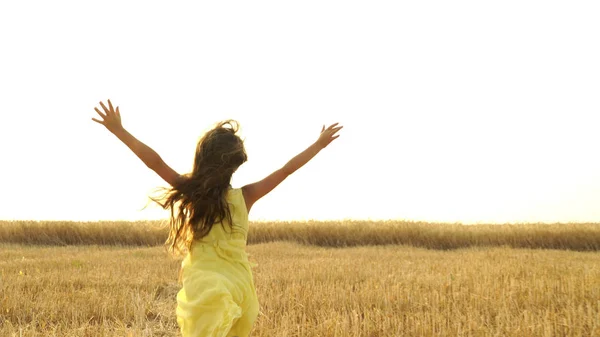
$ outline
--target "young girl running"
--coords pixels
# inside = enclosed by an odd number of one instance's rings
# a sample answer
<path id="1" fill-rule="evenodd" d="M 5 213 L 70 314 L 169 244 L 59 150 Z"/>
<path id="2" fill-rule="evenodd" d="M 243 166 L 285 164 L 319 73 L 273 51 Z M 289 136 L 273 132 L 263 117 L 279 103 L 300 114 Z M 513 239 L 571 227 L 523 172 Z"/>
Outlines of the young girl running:
<path id="1" fill-rule="evenodd" d="M 247 159 L 243 141 L 237 136 L 238 126 L 237 122 L 230 120 L 219 123 L 202 137 L 197 144 L 192 173 L 180 175 L 165 163 L 156 152 L 135 138 L 122 126 L 119 107 L 114 108 L 109 99 L 108 107 L 100 101 L 103 112 L 95 108 L 101 119 L 91 118 L 96 122 L 102 124 L 132 150 L 148 167 L 154 171 L 171 186 L 161 200 L 152 199 L 171 212 L 169 234 L 166 244 L 172 253 L 185 255 L 181 270 L 182 289 L 178 292 L 176 314 L 179 327 L 183 336 L 205 337 L 216 336 L 248 336 L 259 312 L 259 307 L 250 264 L 245 250 L 248 230 L 248 213 L 255 202 L 271 191 L 287 177 L 305 164 L 340 135 L 335 135 L 342 127 L 335 123 L 327 128 L 323 127 L 317 141 L 280 168 L 262 180 L 235 189 L 230 186 L 232 175 Z"/>

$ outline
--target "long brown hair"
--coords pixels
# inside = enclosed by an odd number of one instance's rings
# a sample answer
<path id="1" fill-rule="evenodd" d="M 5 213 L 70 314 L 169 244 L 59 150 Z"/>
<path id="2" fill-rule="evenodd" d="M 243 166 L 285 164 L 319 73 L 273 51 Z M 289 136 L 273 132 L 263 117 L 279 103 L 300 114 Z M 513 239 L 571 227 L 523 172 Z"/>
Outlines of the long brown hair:
<path id="1" fill-rule="evenodd" d="M 163 208 L 171 210 L 169 236 L 165 244 L 170 252 L 177 254 L 182 254 L 189 250 L 193 241 L 207 235 L 215 224 L 220 222 L 224 227 L 224 221 L 232 225 L 232 217 L 227 198 L 227 193 L 229 189 L 232 175 L 240 165 L 247 161 L 247 156 L 243 142 L 237 134 L 239 130 L 239 123 L 234 120 L 227 120 L 219 123 L 213 128 L 204 134 L 197 144 L 192 172 L 181 176 L 179 180 L 170 188 L 169 187 L 161 198 L 150 198 Z"/>

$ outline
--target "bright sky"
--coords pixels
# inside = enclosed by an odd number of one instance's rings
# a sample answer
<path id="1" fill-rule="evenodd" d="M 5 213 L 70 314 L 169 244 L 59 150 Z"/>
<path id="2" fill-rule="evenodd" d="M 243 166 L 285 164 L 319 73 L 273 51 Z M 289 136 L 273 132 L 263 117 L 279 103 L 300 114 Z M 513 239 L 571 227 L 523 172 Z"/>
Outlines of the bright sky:
<path id="1" fill-rule="evenodd" d="M 595 1 L 293 1 L 145 2 L 105 1 L 1 1 L 0 6 L 0 93 L 2 113 L 0 124 L 1 174 L 0 219 L 69 220 L 128 220 L 167 217 L 168 213 L 154 206 L 144 210 L 149 192 L 164 183 L 103 127 L 91 121 L 100 100 L 110 99 L 120 108 L 124 126 L 136 137 L 155 149 L 179 173 L 190 171 L 197 140 L 207 128 L 221 119 L 236 118 L 241 124 L 250 160 L 234 175 L 234 188 L 258 180 L 282 165 L 317 139 L 322 124 L 341 122 L 344 126 L 341 137 L 257 204 L 250 215 L 252 220 L 359 219 L 399 219 L 458 222 L 543 222 L 600 221 L 600 99 L 600 5 Z"/>

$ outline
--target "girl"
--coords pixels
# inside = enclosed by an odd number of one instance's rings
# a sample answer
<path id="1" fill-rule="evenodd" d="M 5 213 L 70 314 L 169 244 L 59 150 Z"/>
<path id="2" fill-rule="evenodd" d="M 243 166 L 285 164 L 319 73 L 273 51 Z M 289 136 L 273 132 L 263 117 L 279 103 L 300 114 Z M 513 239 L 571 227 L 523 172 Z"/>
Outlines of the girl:
<path id="1" fill-rule="evenodd" d="M 122 126 L 119 107 L 114 108 L 109 99 L 108 108 L 100 101 L 103 112 L 95 108 L 101 120 L 92 117 L 92 120 L 103 125 L 124 143 L 151 169 L 171 185 L 161 200 L 152 199 L 171 212 L 169 234 L 166 244 L 171 253 L 185 255 L 181 270 L 182 287 L 177 296 L 177 321 L 183 336 L 207 337 L 212 336 L 248 336 L 259 312 L 259 307 L 250 264 L 245 250 L 248 228 L 248 213 L 255 202 L 278 186 L 285 178 L 301 167 L 339 136 L 335 134 L 343 127 L 335 123 L 327 128 L 323 127 L 317 141 L 280 168 L 262 180 L 239 188 L 232 188 L 230 184 L 232 175 L 247 159 L 243 141 L 237 136 L 238 126 L 237 122 L 230 120 L 219 123 L 202 137 L 197 144 L 192 173 L 180 175 L 165 163 L 157 153 L 134 137 Z"/>

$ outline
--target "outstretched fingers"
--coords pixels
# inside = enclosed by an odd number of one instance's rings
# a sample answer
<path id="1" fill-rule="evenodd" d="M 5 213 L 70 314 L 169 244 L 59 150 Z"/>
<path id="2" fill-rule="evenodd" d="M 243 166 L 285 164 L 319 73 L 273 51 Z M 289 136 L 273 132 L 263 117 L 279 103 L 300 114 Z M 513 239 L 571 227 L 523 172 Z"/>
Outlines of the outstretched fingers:
<path id="1" fill-rule="evenodd" d="M 338 126 L 340 127 L 335 127 L 331 129 L 330 128 L 330 132 L 332 136 L 336 134 L 337 132 L 343 128 L 343 126 Z"/>
<path id="2" fill-rule="evenodd" d="M 331 143 L 331 142 L 339 137 L 339 135 L 335 135 L 343 128 L 343 126 L 339 126 L 338 127 L 339 123 L 335 123 L 326 128 L 324 124 L 321 131 L 321 133 L 317 142 L 324 148 Z"/>
<path id="3" fill-rule="evenodd" d="M 108 116 L 109 114 L 109 110 L 104 104 L 101 100 L 99 103 L 103 109 L 105 114 Z"/>
<path id="4" fill-rule="evenodd" d="M 107 116 L 100 111 L 96 106 L 94 109 L 97 113 L 103 120 L 106 119 Z"/>
<path id="5" fill-rule="evenodd" d="M 336 127 L 332 127 L 328 128 L 327 132 L 328 134 L 328 140 L 327 144 L 331 143 L 331 142 L 339 137 L 339 134 L 335 135 L 344 127 L 342 126 L 338 126 Z M 337 125 L 340 123 L 336 123 L 333 125 Z"/>
<path id="6" fill-rule="evenodd" d="M 102 122 L 98 119 L 92 119 L 95 121 L 99 123 L 104 124 L 107 120 L 111 120 L 115 118 L 120 119 L 120 113 L 119 108 L 117 105 L 116 110 L 113 106 L 112 103 L 109 98 L 107 101 L 108 107 L 101 101 L 99 103 L 102 108 L 105 111 L 102 111 L 96 107 L 94 109 L 97 113 L 102 119 Z"/>
<path id="7" fill-rule="evenodd" d="M 101 105 L 106 115 L 111 117 L 115 115 L 114 109 L 110 100 L 108 100 L 108 104 L 110 108 L 107 108 L 102 101 L 100 101 L 100 105 Z"/>
<path id="8" fill-rule="evenodd" d="M 330 130 L 337 126 L 339 123 L 335 123 L 331 125 L 326 129 Z"/>
<path id="9" fill-rule="evenodd" d="M 111 99 L 108 99 L 109 111 L 110 113 L 114 115 L 114 109 L 110 100 Z"/>

